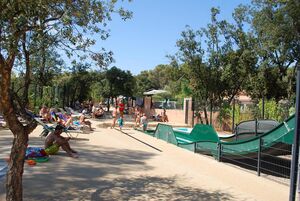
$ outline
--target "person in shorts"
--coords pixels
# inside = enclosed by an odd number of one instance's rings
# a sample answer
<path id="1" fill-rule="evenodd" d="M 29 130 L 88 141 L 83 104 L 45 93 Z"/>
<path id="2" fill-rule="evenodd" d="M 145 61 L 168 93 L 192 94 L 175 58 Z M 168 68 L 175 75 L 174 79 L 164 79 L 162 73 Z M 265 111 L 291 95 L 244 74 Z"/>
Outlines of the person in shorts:
<path id="1" fill-rule="evenodd" d="M 123 118 L 120 116 L 118 120 L 118 122 L 120 130 L 122 130 L 124 123 Z"/>
<path id="2" fill-rule="evenodd" d="M 55 152 L 57 153 L 60 147 L 65 151 L 67 152 L 68 156 L 76 158 L 78 157 L 77 152 L 71 148 L 69 143 L 70 137 L 65 137 L 61 136 L 62 133 L 65 128 L 65 127 L 59 124 L 55 127 L 55 128 L 54 132 L 51 132 L 47 137 L 45 140 L 45 149 L 46 153 L 48 149 L 51 153 L 48 154 L 55 154 Z"/>
<path id="3" fill-rule="evenodd" d="M 143 130 L 144 131 L 148 130 L 147 129 L 148 122 L 147 117 L 145 113 L 144 112 L 141 118 L 141 122 Z"/>
<path id="4" fill-rule="evenodd" d="M 112 115 L 113 121 L 111 125 L 111 128 L 114 128 L 117 120 L 117 115 L 118 111 L 117 113 L 117 107 L 115 107 L 112 112 Z"/>

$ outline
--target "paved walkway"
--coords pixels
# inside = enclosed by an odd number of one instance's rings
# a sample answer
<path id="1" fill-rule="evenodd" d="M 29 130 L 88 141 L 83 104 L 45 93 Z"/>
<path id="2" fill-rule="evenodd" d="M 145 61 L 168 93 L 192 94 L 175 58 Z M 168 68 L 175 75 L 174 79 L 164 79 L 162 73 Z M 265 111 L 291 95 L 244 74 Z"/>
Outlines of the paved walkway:
<path id="1" fill-rule="evenodd" d="M 77 160 L 69 157 L 62 151 L 58 155 L 52 156 L 48 163 L 40 163 L 33 167 L 25 165 L 24 179 L 23 183 L 24 189 L 24 200 L 62 201 L 69 200 L 142 200 L 192 200 L 217 201 L 222 200 L 246 201 L 250 200 L 273 201 L 281 201 L 288 200 L 289 187 L 238 169 L 217 161 L 208 157 L 193 153 L 128 128 L 123 133 L 114 129 L 97 127 L 93 133 L 78 135 L 79 139 L 70 143 L 81 154 Z M 8 157 L 12 135 L 8 130 L 0 130 L 0 158 Z M 42 146 L 43 142 L 39 135 L 42 127 L 38 127 L 30 136 L 30 146 Z M 0 186 L 0 201 L 5 198 L 4 191 Z"/>

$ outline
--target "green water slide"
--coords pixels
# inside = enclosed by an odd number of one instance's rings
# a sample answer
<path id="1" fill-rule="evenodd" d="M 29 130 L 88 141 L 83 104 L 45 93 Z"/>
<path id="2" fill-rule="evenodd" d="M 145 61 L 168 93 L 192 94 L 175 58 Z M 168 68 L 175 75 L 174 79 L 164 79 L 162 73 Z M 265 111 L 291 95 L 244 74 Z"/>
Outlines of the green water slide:
<path id="1" fill-rule="evenodd" d="M 165 141 L 195 152 L 203 152 L 215 156 L 222 154 L 222 156 L 231 157 L 239 157 L 243 156 L 256 157 L 260 146 L 264 151 L 274 155 L 282 155 L 287 153 L 287 149 L 293 144 L 293 140 L 295 123 L 295 116 L 293 115 L 273 129 L 259 136 L 255 136 L 251 138 L 245 140 L 241 140 L 229 142 L 223 140 L 223 138 L 219 138 L 216 132 L 212 126 L 208 125 L 197 124 L 193 129 L 191 133 L 189 134 L 184 133 L 173 130 L 172 126 L 164 124 L 158 124 L 158 125 L 154 133 L 154 136 Z"/>

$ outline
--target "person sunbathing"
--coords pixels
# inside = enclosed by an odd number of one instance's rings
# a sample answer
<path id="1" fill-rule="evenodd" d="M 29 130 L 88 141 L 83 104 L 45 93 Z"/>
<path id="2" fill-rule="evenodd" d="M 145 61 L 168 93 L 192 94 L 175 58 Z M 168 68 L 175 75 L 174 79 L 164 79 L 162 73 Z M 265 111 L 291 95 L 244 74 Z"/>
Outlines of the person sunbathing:
<path id="1" fill-rule="evenodd" d="M 94 106 L 93 105 L 92 112 L 92 117 L 95 118 L 99 118 L 103 116 L 104 115 L 104 111 L 102 107 L 101 106 L 98 108 L 97 108 Z"/>
<path id="2" fill-rule="evenodd" d="M 41 117 L 42 118 L 47 122 L 49 122 L 51 120 L 51 116 L 49 111 L 47 107 L 44 105 L 43 105 L 39 112 L 39 114 Z"/>
<path id="3" fill-rule="evenodd" d="M 87 118 L 85 117 L 84 113 L 82 113 L 79 119 L 79 121 L 81 125 L 85 125 L 89 127 L 90 131 L 94 131 L 93 130 L 91 126 L 91 122 L 85 119 Z"/>
<path id="4" fill-rule="evenodd" d="M 53 121 L 57 122 L 58 124 L 62 124 L 63 126 L 68 127 L 73 124 L 73 119 L 71 115 L 60 113 L 56 113 L 53 109 L 50 113 Z"/>
<path id="5" fill-rule="evenodd" d="M 65 127 L 59 124 L 55 127 L 55 128 L 54 132 L 51 132 L 47 137 L 45 140 L 45 151 L 49 154 L 56 154 L 59 150 L 60 147 L 65 151 L 67 152 L 68 156 L 76 158 L 78 158 L 77 152 L 71 148 L 69 143 L 70 137 L 65 137 L 61 136 L 61 134 L 65 128 Z"/>

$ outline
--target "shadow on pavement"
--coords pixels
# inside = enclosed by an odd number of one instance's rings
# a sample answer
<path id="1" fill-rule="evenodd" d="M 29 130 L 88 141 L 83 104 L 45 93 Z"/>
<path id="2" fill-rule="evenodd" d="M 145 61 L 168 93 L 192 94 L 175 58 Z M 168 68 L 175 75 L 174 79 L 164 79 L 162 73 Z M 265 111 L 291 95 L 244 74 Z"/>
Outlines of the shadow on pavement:
<path id="1" fill-rule="evenodd" d="M 220 200 L 224 201 L 234 199 L 231 195 L 217 191 L 209 192 L 205 190 L 197 188 L 182 186 L 176 183 L 176 178 L 172 177 L 167 178 L 142 176 L 138 178 L 123 179 L 119 179 L 112 181 L 104 181 L 98 186 L 96 192 L 92 193 L 92 196 L 90 200 L 97 201 L 108 200 L 106 201 L 115 200 L 182 200 L 197 201 L 201 200 L 206 201 L 215 201 Z"/>

